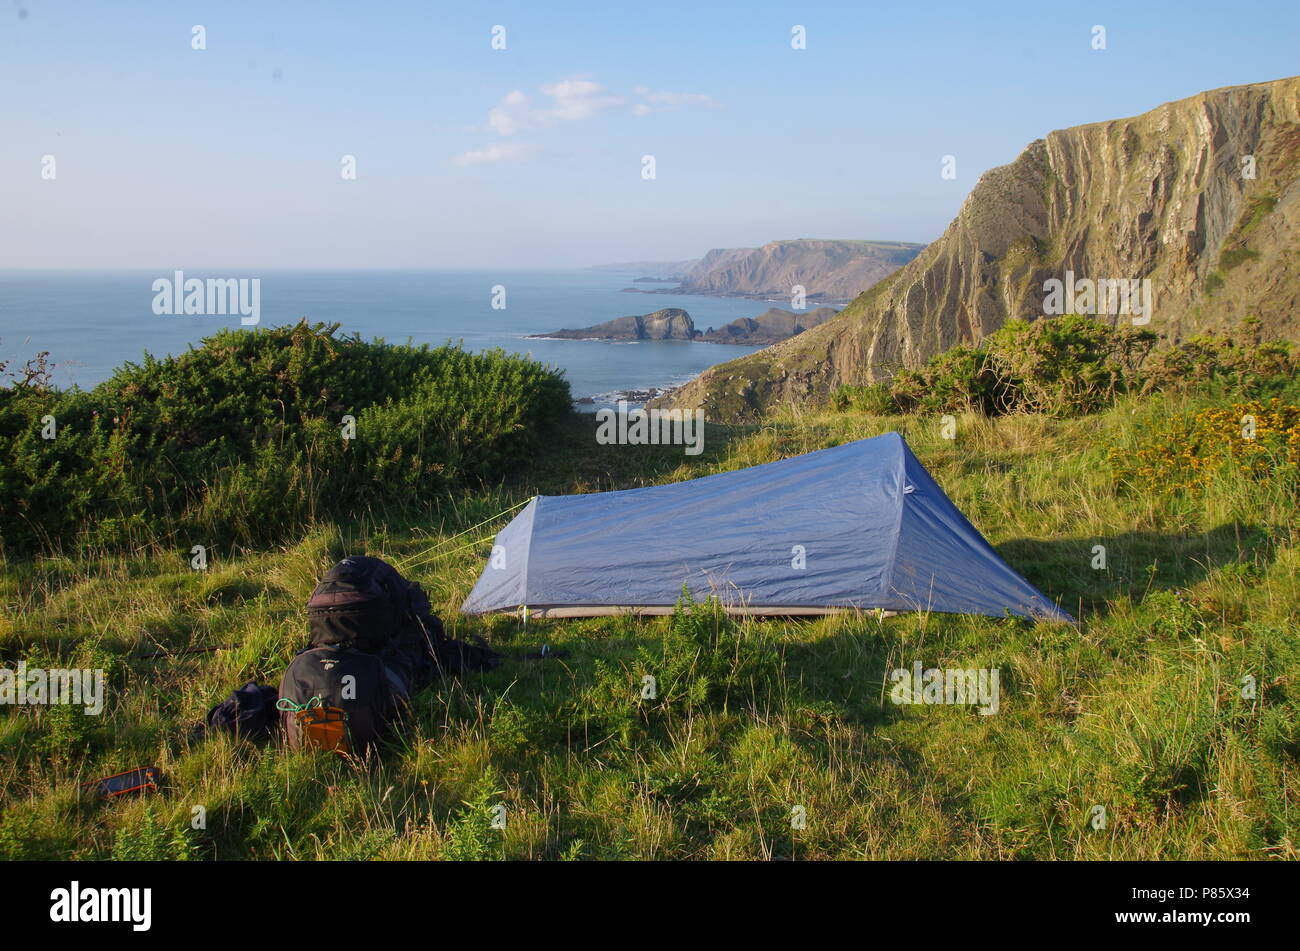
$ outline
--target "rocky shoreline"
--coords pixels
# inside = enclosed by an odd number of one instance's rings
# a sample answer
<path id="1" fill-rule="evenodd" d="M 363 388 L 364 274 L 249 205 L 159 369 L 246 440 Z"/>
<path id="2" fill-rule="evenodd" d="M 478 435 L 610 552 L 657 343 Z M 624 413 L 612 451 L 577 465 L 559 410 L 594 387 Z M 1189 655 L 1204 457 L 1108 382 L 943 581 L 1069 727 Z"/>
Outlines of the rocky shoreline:
<path id="1" fill-rule="evenodd" d="M 607 395 L 602 395 L 600 402 L 607 402 L 616 403 L 622 401 L 631 404 L 643 404 L 672 392 L 679 387 L 673 386 L 653 386 L 643 389 L 632 389 L 616 391 Z M 573 400 L 574 405 L 578 407 L 592 406 L 596 405 L 598 401 L 596 397 L 587 396 Z"/>
<path id="2" fill-rule="evenodd" d="M 710 327 L 705 331 L 697 330 L 688 312 L 677 308 L 668 308 L 648 314 L 626 316 L 582 329 L 563 329 L 549 333 L 528 335 L 529 339 L 581 340 L 603 342 L 674 341 L 745 345 L 764 347 L 783 341 L 829 321 L 839 313 L 833 308 L 821 307 L 809 311 L 793 312 L 772 308 L 756 317 L 737 319 L 717 329 Z M 574 399 L 575 408 L 591 407 L 599 403 L 615 403 L 644 404 L 671 394 L 677 386 L 651 386 Z"/>

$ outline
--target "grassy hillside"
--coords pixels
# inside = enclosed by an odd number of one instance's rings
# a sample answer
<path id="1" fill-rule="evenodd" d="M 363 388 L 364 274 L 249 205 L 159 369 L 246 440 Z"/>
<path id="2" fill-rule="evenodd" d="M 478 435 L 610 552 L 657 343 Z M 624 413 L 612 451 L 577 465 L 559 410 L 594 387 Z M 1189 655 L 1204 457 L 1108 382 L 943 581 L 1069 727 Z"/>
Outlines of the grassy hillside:
<path id="1" fill-rule="evenodd" d="M 570 419 L 527 473 L 494 489 L 456 488 L 405 520 L 320 521 L 298 541 L 274 550 L 217 549 L 206 572 L 190 571 L 188 549 L 149 543 L 134 549 L 14 559 L 0 565 L 0 656 L 3 662 L 108 668 L 110 703 L 98 719 L 62 708 L 0 710 L 0 856 L 17 857 L 370 858 L 1295 858 L 1300 811 L 1300 648 L 1295 635 L 1300 603 L 1300 516 L 1294 483 L 1271 469 L 1218 468 L 1184 492 L 1143 464 L 1167 422 L 1234 403 L 1234 393 L 1204 391 L 1122 397 L 1109 409 L 1081 419 L 956 413 L 956 439 L 943 439 L 938 415 L 873 416 L 859 409 L 782 416 L 755 428 L 709 427 L 704 455 L 690 459 L 668 448 L 596 446 L 591 419 Z M 1082 620 L 1082 627 L 936 615 L 729 621 L 699 610 L 689 617 L 534 622 L 457 616 L 502 521 L 459 534 L 536 492 L 586 491 L 674 480 L 763 462 L 898 428 L 940 484 L 1013 566 Z M 454 635 L 482 634 L 513 656 L 496 671 L 433 687 L 377 761 L 365 766 L 220 737 L 192 743 L 187 732 L 209 706 L 249 679 L 273 684 L 306 635 L 302 606 L 317 576 L 342 554 L 363 551 L 392 559 L 423 585 Z M 923 665 L 1001 668 L 1002 703 L 996 716 L 957 706 L 894 706 L 883 683 L 887 669 Z M 162 768 L 167 786 L 160 796 L 98 805 L 78 791 L 79 782 L 150 762 Z M 143 658 L 151 650 L 228 644 L 212 653 Z M 564 659 L 525 660 L 544 643 L 571 652 Z M 659 678 L 659 700 L 639 699 L 642 674 Z M 494 805 L 505 806 L 505 830 L 490 828 Z M 1244 675 L 1259 683 L 1254 700 L 1241 697 Z M 1095 545 L 1106 546 L 1107 568 L 1093 569 Z M 791 828 L 794 806 L 806 809 L 806 829 Z M 206 829 L 190 828 L 197 805 L 206 809 Z M 1106 808 L 1105 829 L 1089 823 L 1096 805 Z"/>

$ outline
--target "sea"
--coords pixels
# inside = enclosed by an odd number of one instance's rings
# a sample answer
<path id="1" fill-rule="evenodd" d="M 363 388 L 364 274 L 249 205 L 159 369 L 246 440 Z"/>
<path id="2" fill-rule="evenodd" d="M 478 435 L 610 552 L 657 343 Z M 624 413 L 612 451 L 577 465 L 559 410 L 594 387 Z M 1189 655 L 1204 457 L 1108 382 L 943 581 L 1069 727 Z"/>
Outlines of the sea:
<path id="1" fill-rule="evenodd" d="M 529 335 L 590 326 L 622 316 L 672 307 L 685 308 L 700 331 L 764 312 L 774 302 L 625 291 L 640 274 L 602 271 L 192 271 L 183 277 L 260 279 L 260 328 L 292 324 L 300 320 L 341 324 L 339 333 L 398 343 L 458 344 L 471 351 L 500 349 L 529 356 L 564 372 L 580 409 L 594 410 L 640 391 L 678 386 L 711 366 L 755 351 L 754 347 L 681 341 L 619 342 L 529 339 Z M 154 314 L 154 280 L 173 278 L 173 271 L 0 271 L 0 362 L 10 361 L 9 373 L 41 351 L 48 351 L 56 385 L 89 389 L 110 377 L 114 369 L 129 361 L 138 363 L 146 352 L 158 357 L 181 353 L 220 329 L 242 327 L 239 315 L 183 316 Z"/>

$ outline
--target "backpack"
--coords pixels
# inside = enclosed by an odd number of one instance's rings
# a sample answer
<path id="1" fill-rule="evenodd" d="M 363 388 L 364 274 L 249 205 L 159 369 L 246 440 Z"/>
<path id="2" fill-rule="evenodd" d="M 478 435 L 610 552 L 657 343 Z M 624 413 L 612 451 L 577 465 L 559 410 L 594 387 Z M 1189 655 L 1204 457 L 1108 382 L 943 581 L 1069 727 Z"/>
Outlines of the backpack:
<path id="1" fill-rule="evenodd" d="M 295 735 L 298 746 L 336 752 L 348 756 L 355 752 L 348 726 L 348 717 L 346 711 L 339 707 L 323 705 L 318 695 L 303 704 L 296 704 L 286 698 L 281 698 L 277 703 L 277 709 L 292 714 L 295 725 Z"/>
<path id="2" fill-rule="evenodd" d="M 314 748 L 359 755 L 375 743 L 405 698 L 405 686 L 394 672 L 387 668 L 379 656 L 346 647 L 308 647 L 294 656 L 281 679 L 278 702 L 286 743 L 291 749 Z"/>
<path id="3" fill-rule="evenodd" d="M 314 589 L 307 605 L 311 646 L 316 647 L 344 647 L 382 656 L 387 666 L 401 677 L 409 694 L 430 683 L 438 673 L 454 675 L 469 671 L 494 669 L 502 658 L 479 639 L 474 645 L 447 637 L 423 590 L 382 559 L 369 556 L 349 556 L 329 570 Z"/>
<path id="4" fill-rule="evenodd" d="M 397 634 L 410 606 L 410 584 L 391 566 L 380 559 L 366 556 L 350 556 L 332 567 L 317 584 L 306 604 L 311 646 L 350 647 L 368 653 L 378 653 L 386 648 Z"/>

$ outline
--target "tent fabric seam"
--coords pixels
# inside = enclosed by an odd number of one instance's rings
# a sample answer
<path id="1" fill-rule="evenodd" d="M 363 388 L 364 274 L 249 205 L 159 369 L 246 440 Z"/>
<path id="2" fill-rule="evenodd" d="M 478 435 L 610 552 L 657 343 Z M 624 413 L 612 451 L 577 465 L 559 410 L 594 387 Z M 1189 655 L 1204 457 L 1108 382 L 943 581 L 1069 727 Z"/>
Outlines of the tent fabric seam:
<path id="1" fill-rule="evenodd" d="M 906 500 L 906 494 L 903 490 L 906 482 L 906 457 L 908 450 L 900 435 L 899 440 L 901 450 L 898 459 L 898 481 L 899 501 L 892 542 L 890 557 L 888 563 L 888 575 L 885 588 L 881 593 L 886 597 L 893 597 L 895 592 L 894 581 L 896 572 L 898 552 L 901 542 L 902 525 Z"/>
<path id="2" fill-rule="evenodd" d="M 524 559 L 522 579 L 521 605 L 524 617 L 527 617 L 529 601 L 528 581 L 533 539 L 543 496 L 539 494 L 534 497 L 533 516 L 529 524 L 526 552 Z"/>

